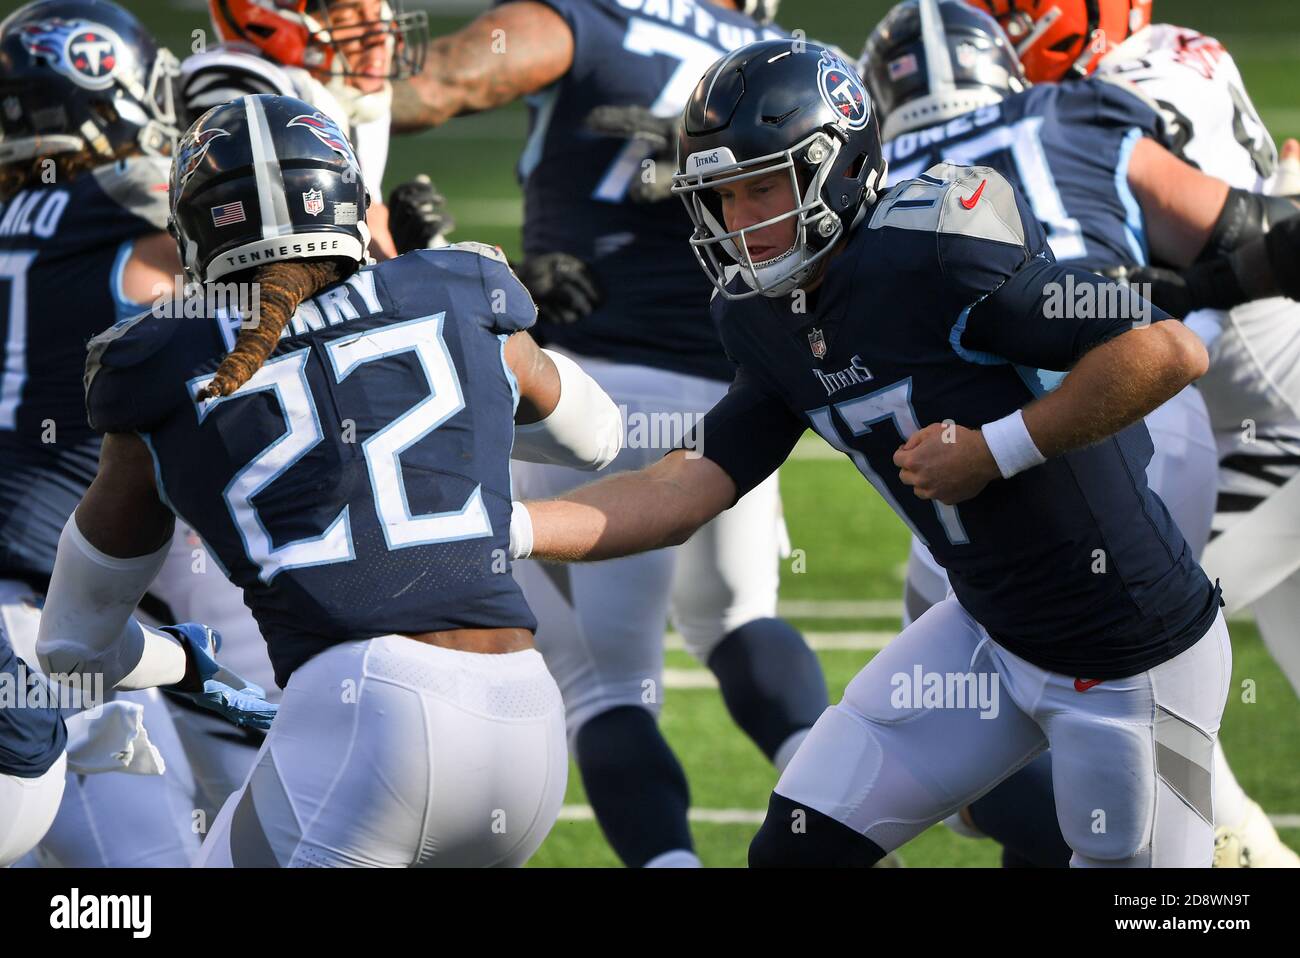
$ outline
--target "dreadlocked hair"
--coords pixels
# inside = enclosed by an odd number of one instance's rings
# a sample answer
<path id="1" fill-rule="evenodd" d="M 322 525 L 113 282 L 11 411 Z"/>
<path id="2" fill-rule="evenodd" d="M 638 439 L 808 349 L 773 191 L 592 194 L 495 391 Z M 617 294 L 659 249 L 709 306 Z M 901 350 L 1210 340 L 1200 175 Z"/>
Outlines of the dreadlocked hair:
<path id="1" fill-rule="evenodd" d="M 306 261 L 278 262 L 259 267 L 253 274 L 252 281 L 258 285 L 260 312 L 257 321 L 241 327 L 232 350 L 223 358 L 212 379 L 196 396 L 198 401 L 230 395 L 248 381 L 261 367 L 275 346 L 284 328 L 302 301 L 314 295 L 323 289 L 346 278 L 356 266 L 339 259 L 317 259 Z"/>
<path id="2" fill-rule="evenodd" d="M 0 166 L 0 201 L 6 201 L 24 189 L 34 188 L 53 182 L 64 184 L 70 182 L 83 173 L 101 166 L 142 154 L 134 144 L 128 144 L 111 156 L 98 155 L 88 149 L 16 161 Z M 53 162 L 53 178 L 51 181 L 49 164 Z"/>

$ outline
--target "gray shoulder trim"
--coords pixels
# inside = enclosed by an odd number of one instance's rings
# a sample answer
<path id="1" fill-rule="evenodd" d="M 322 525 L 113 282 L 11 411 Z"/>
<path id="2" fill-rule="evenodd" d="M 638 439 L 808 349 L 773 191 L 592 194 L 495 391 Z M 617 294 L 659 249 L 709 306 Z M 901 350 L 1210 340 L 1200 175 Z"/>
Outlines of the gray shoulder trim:
<path id="1" fill-rule="evenodd" d="M 168 187 L 170 172 L 170 158 L 138 156 L 123 161 L 95 168 L 93 174 L 99 186 L 106 194 L 127 211 L 145 220 L 162 232 L 166 230 L 169 213 Z"/>
<path id="2" fill-rule="evenodd" d="M 121 321 L 89 340 L 87 344 L 87 357 L 83 382 L 84 390 L 88 394 L 93 380 L 103 365 L 103 355 L 114 342 L 131 331 L 137 324 L 150 315 L 150 311 L 145 311 L 132 318 Z"/>
<path id="3" fill-rule="evenodd" d="M 1025 246 L 1025 233 L 1013 187 L 1002 175 L 992 168 L 940 163 L 916 178 L 904 182 L 890 192 L 873 213 L 869 228 L 878 229 L 886 227 L 969 236 L 973 238 Z"/>
<path id="4" fill-rule="evenodd" d="M 463 241 L 447 245 L 447 249 L 471 252 L 509 266 L 506 256 L 498 247 L 474 241 Z"/>

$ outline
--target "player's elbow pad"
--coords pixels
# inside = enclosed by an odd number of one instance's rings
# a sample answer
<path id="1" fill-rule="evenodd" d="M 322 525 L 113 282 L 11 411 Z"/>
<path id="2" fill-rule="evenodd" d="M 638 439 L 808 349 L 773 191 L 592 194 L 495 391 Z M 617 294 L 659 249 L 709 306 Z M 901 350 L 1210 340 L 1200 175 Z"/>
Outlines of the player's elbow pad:
<path id="1" fill-rule="evenodd" d="M 561 382 L 560 398 L 552 412 L 542 421 L 516 427 L 512 458 L 524 461 L 567 466 L 587 470 L 599 470 L 610 464 L 623 447 L 623 427 L 619 409 L 600 386 L 568 357 L 545 349 L 556 368 Z"/>
<path id="2" fill-rule="evenodd" d="M 138 665 L 144 653 L 145 636 L 131 614 L 164 562 L 170 543 L 153 554 L 123 559 L 106 555 L 88 542 L 77 527 L 75 513 L 64 526 L 38 631 L 37 657 L 46 674 L 103 673 L 106 687 L 113 688 Z"/>

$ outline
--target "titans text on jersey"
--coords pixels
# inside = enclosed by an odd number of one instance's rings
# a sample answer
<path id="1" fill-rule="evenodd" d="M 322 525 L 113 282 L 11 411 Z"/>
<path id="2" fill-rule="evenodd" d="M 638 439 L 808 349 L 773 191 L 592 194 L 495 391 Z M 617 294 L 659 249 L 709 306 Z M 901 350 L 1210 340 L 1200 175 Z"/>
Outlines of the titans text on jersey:
<path id="1" fill-rule="evenodd" d="M 1020 408 L 1042 393 L 1050 371 L 1066 371 L 1088 348 L 1131 329 L 1128 319 L 1045 317 L 1044 302 L 1054 284 L 1098 282 L 1095 276 L 1054 261 L 1035 216 L 1012 186 L 991 168 L 942 165 L 895 187 L 879 202 L 870 221 L 853 232 L 802 310 L 791 301 L 762 298 L 713 301 L 724 345 L 740 369 L 730 393 L 701 423 L 702 452 L 729 473 L 742 495 L 777 468 L 809 426 L 848 457 L 946 569 L 961 605 L 1004 647 L 1043 668 L 1068 675 L 1113 679 L 1143 671 L 1197 642 L 1218 612 L 1217 592 L 1201 572 L 1163 503 L 1147 486 L 1144 470 L 1152 454 L 1150 435 L 1141 421 L 1097 445 L 1071 452 L 988 487 L 957 507 L 920 499 L 900 479 L 892 455 L 909 436 L 926 425 L 948 421 L 975 430 Z"/>

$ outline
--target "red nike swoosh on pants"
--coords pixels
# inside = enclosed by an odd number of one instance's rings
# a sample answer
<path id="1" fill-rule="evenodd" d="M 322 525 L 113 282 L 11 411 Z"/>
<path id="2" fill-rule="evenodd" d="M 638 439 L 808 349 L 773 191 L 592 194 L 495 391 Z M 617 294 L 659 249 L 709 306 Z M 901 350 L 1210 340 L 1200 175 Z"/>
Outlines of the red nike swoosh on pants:
<path id="1" fill-rule="evenodd" d="M 1088 680 L 1077 678 L 1074 681 L 1074 686 L 1076 691 L 1082 693 L 1102 683 L 1103 680 L 1092 679 Z"/>

